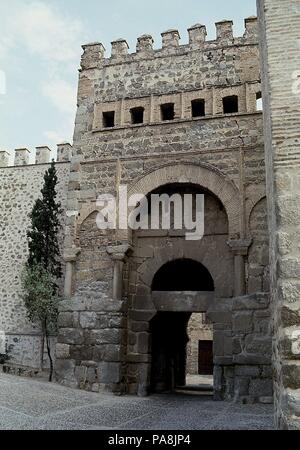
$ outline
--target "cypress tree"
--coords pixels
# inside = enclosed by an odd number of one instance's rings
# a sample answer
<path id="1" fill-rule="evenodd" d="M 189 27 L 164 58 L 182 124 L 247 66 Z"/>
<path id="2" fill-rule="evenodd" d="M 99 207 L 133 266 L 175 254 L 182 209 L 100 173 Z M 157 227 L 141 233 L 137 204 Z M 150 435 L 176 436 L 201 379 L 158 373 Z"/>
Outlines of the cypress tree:
<path id="1" fill-rule="evenodd" d="M 37 199 L 30 215 L 31 223 L 31 229 L 27 232 L 29 252 L 28 262 L 28 266 L 40 265 L 55 278 L 58 279 L 62 277 L 61 265 L 59 259 L 59 252 L 58 235 L 60 228 L 60 223 L 59 216 L 61 212 L 61 203 L 56 201 L 57 194 L 56 189 L 57 181 L 57 175 L 54 161 L 52 161 L 51 166 L 46 172 L 44 176 L 44 185 L 41 191 L 42 199 Z"/>

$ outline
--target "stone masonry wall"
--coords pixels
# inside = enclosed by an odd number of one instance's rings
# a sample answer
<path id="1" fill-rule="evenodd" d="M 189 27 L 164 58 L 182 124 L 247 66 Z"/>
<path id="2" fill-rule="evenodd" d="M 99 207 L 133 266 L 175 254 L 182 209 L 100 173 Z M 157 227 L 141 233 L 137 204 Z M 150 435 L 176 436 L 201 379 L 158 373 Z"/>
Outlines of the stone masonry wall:
<path id="1" fill-rule="evenodd" d="M 68 285 L 76 306 L 80 297 L 80 311 L 70 301 L 60 315 L 72 313 L 72 321 L 62 325 L 57 348 L 57 378 L 60 382 L 97 390 L 104 385 L 121 388 L 125 379 L 129 393 L 144 395 L 148 390 L 151 359 L 149 322 L 156 313 L 151 297 L 151 281 L 163 262 L 180 257 L 188 257 L 207 264 L 217 287 L 216 296 L 221 299 L 220 304 L 235 293 L 267 289 L 264 279 L 267 264 L 265 238 L 260 201 L 265 198 L 265 180 L 262 115 L 255 105 L 261 91 L 258 40 L 255 17 L 245 20 L 246 29 L 243 37 L 233 38 L 231 20 L 217 23 L 217 39 L 207 42 L 205 27 L 198 25 L 189 30 L 189 45 L 179 46 L 179 34 L 173 30 L 163 33 L 163 48 L 154 51 L 151 36 L 138 37 L 137 53 L 128 54 L 128 46 L 124 38 L 112 43 L 112 56 L 104 59 L 104 47 L 99 43 L 85 45 L 82 57 L 78 91 L 78 106 L 74 136 L 74 154 L 70 169 L 64 254 L 70 254 Z M 127 185 L 129 191 L 147 193 L 171 182 L 197 185 L 219 198 L 228 215 L 228 229 L 209 233 L 197 246 L 180 236 L 135 235 L 117 230 L 100 231 L 96 225 L 97 199 L 100 194 L 111 194 L 117 197 L 119 185 Z M 119 338 L 117 345 L 126 347 L 126 361 L 94 352 L 93 348 L 101 343 L 90 342 L 90 333 L 77 321 L 85 313 L 91 313 L 94 303 L 90 303 L 89 284 L 103 283 L 102 294 L 98 297 L 99 307 L 104 298 L 103 312 L 108 304 L 125 307 L 124 316 L 129 318 L 124 330 L 112 331 L 111 335 Z M 232 328 L 220 324 L 220 330 L 231 332 L 226 354 L 217 354 L 221 359 L 217 365 L 222 370 L 227 365 L 233 367 Z M 227 113 L 223 109 L 223 98 L 236 95 L 238 102 L 238 112 Z M 192 118 L 192 103 L 196 99 L 205 99 L 205 116 Z M 144 107 L 144 123 L 136 124 L 131 122 L 131 108 Z M 162 120 L 161 105 L 174 103 L 174 120 Z M 98 322 L 100 310 L 96 309 L 91 330 L 102 330 Z M 248 347 L 247 335 L 258 332 L 254 328 L 245 331 L 241 345 Z M 254 254 L 262 257 L 257 262 L 248 260 L 248 245 Z M 107 114 L 115 121 L 109 127 L 106 122 Z M 260 398 L 248 392 L 244 396 L 253 399 Z M 91 377 L 85 378 L 86 371 L 91 365 Z M 270 393 L 267 388 L 259 397 L 266 396 Z M 246 359 L 238 364 L 249 365 Z M 234 398 L 233 389 L 227 397 Z M 231 383 L 228 373 L 225 382 Z M 252 310 L 251 321 L 256 313 Z M 103 361 L 106 368 L 101 372 Z M 236 243 L 241 249 L 233 248 Z M 226 243 L 234 242 L 232 247 Z M 226 389 L 220 391 L 223 396 Z"/>
<path id="2" fill-rule="evenodd" d="M 55 367 L 56 377 L 65 385 L 98 392 L 103 389 L 109 389 L 115 392 L 123 392 L 125 388 L 125 376 L 124 367 L 126 350 L 125 345 L 126 321 L 124 314 L 126 307 L 123 301 L 112 300 L 107 294 L 110 289 L 106 282 L 91 282 L 81 285 L 73 299 L 63 301 L 60 306 L 58 342 L 56 348 L 56 363 Z"/>
<path id="3" fill-rule="evenodd" d="M 300 272 L 299 223 L 300 199 L 299 192 L 300 142 L 299 138 L 300 120 L 300 93 L 299 89 L 300 57 L 299 39 L 300 35 L 300 5 L 298 0 L 258 0 L 258 10 L 260 18 L 261 44 L 261 57 L 264 89 L 263 90 L 266 154 L 267 185 L 271 272 L 270 276 L 274 334 L 273 351 L 276 421 L 278 428 L 289 429 L 300 429 L 300 290 L 299 280 Z"/>
<path id="4" fill-rule="evenodd" d="M 207 316 L 213 323 L 213 330 L 214 376 L 214 388 L 215 398 L 239 401 L 246 403 L 258 402 L 263 403 L 273 403 L 273 386 L 271 361 L 272 347 L 272 334 L 270 319 L 271 315 L 269 301 L 269 295 L 260 293 L 233 299 L 215 301 L 214 305 L 208 310 Z"/>
<path id="5" fill-rule="evenodd" d="M 30 221 L 28 217 L 35 201 L 38 197 L 43 184 L 43 176 L 49 165 L 45 164 L 27 165 L 0 168 L 0 284 L 1 288 L 0 295 L 0 330 L 5 333 L 12 363 L 34 367 L 39 367 L 40 355 L 40 347 L 39 330 L 28 321 L 26 315 L 26 310 L 22 303 L 20 275 L 27 257 L 27 243 L 26 234 Z M 56 165 L 59 183 L 57 188 L 58 198 L 64 210 L 66 209 L 67 183 L 69 171 L 69 163 L 62 162 Z M 64 214 L 62 224 L 64 228 Z M 60 240 L 62 241 L 62 234 Z"/>
<path id="6" fill-rule="evenodd" d="M 213 335 L 212 324 L 206 323 L 206 315 L 199 313 L 197 314 L 192 314 L 188 324 L 188 332 L 189 340 L 187 348 L 187 374 L 196 375 L 198 374 L 199 366 L 198 368 L 199 356 L 199 340 L 213 340 Z"/>

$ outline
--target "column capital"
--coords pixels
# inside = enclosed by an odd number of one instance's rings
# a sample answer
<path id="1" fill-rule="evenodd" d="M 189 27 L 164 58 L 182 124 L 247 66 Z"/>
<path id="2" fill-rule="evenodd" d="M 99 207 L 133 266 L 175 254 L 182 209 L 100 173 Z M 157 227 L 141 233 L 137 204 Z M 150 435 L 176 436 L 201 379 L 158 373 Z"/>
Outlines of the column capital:
<path id="1" fill-rule="evenodd" d="M 250 239 L 245 239 L 231 240 L 227 241 L 227 245 L 229 246 L 234 255 L 247 256 L 248 254 L 249 248 L 251 245 L 253 241 L 251 237 Z"/>
<path id="2" fill-rule="evenodd" d="M 64 261 L 67 262 L 74 262 L 78 259 L 77 258 L 81 251 L 81 248 L 73 247 L 74 248 L 66 249 L 66 250 L 63 256 Z"/>
<path id="3" fill-rule="evenodd" d="M 108 254 L 111 256 L 112 260 L 115 260 L 124 261 L 128 255 L 132 250 L 132 247 L 128 244 L 121 244 L 123 245 L 109 246 L 106 249 Z"/>

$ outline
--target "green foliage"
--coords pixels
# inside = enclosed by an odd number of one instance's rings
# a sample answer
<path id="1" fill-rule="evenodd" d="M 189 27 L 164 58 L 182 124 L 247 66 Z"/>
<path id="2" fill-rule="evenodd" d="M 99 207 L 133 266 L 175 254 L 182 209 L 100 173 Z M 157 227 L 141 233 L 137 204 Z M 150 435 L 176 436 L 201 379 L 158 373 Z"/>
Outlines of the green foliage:
<path id="1" fill-rule="evenodd" d="M 54 161 L 52 161 L 51 166 L 46 172 L 44 176 L 44 185 L 41 191 L 42 197 L 37 200 L 30 215 L 31 223 L 31 227 L 27 234 L 29 250 L 28 265 L 31 267 L 38 265 L 42 265 L 54 278 L 61 278 L 62 274 L 59 258 L 59 252 L 58 235 L 60 228 L 59 216 L 61 212 L 61 204 L 56 201 L 57 194 L 56 190 L 57 180 L 56 170 Z"/>
<path id="2" fill-rule="evenodd" d="M 22 274 L 23 297 L 30 321 L 40 324 L 42 333 L 43 349 L 45 340 L 50 364 L 50 368 L 49 381 L 52 381 L 53 369 L 53 362 L 51 354 L 49 333 L 56 331 L 57 326 L 58 308 L 58 289 L 57 280 L 62 276 L 58 238 L 60 227 L 59 215 L 61 214 L 61 204 L 56 201 L 57 194 L 56 190 L 57 180 L 56 170 L 54 160 L 44 176 L 44 184 L 41 191 L 42 197 L 36 201 L 30 215 L 31 223 L 31 227 L 27 233 L 28 241 L 29 254 L 26 266 Z M 43 354 L 41 354 L 41 368 L 43 365 Z"/>
<path id="3" fill-rule="evenodd" d="M 32 266 L 27 265 L 22 274 L 23 297 L 29 318 L 33 323 L 41 323 L 45 332 L 51 332 L 56 331 L 57 318 L 58 314 L 58 305 L 59 299 L 56 293 L 56 287 L 50 274 L 41 264 L 36 264 Z"/>

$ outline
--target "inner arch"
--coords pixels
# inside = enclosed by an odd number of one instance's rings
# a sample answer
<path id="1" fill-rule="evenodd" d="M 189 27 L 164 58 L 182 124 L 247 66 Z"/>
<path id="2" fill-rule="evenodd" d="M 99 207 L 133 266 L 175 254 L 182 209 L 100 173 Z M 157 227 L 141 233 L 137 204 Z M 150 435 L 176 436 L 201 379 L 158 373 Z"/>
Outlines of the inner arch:
<path id="1" fill-rule="evenodd" d="M 197 261 L 190 259 L 186 259 L 178 259 L 169 262 L 162 266 L 155 275 L 152 284 L 152 291 L 214 291 L 214 282 L 210 273 L 204 265 Z"/>

